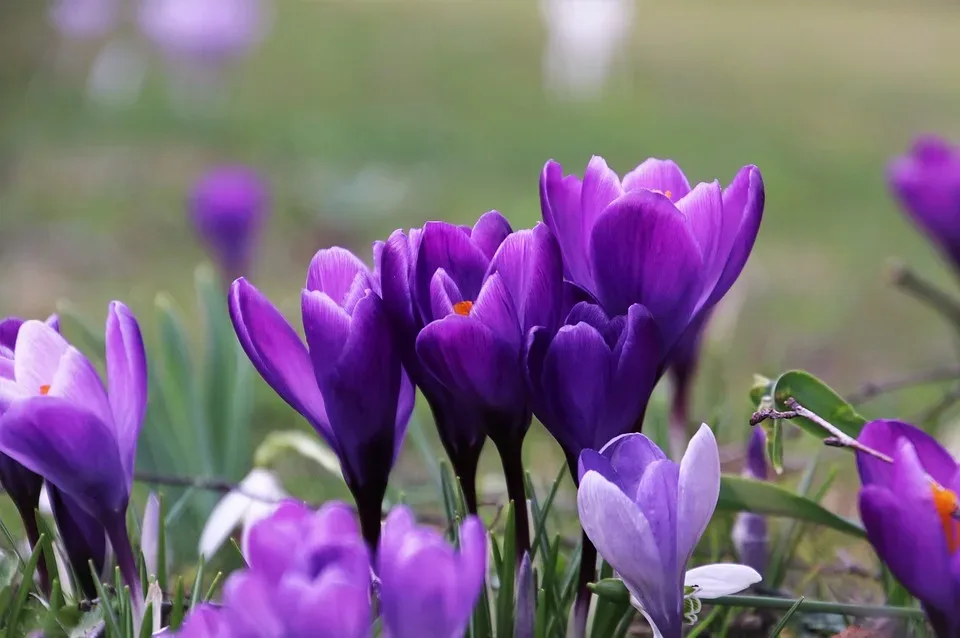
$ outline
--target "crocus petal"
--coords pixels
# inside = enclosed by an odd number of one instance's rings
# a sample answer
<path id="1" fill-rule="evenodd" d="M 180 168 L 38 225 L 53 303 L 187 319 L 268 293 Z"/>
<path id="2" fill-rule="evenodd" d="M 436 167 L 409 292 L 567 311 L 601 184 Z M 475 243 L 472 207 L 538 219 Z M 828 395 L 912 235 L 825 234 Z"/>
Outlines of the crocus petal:
<path id="1" fill-rule="evenodd" d="M 16 345 L 17 336 L 24 320 L 16 317 L 8 317 L 0 320 L 0 357 L 12 358 Z"/>
<path id="2" fill-rule="evenodd" d="M 662 610 L 660 597 L 664 582 L 667 578 L 649 521 L 635 503 L 615 485 L 596 472 L 588 472 L 582 477 L 577 494 L 578 512 L 584 531 L 596 547 L 599 553 L 622 578 L 630 590 L 649 610 L 652 603 Z"/>
<path id="3" fill-rule="evenodd" d="M 286 502 L 279 505 L 273 515 L 252 526 L 249 533 L 245 557 L 251 570 L 271 582 L 277 582 L 288 567 L 297 558 L 291 548 L 295 548 L 302 540 L 313 512 L 301 503 Z"/>
<path id="4" fill-rule="evenodd" d="M 591 449 L 585 449 L 579 454 L 578 461 L 577 482 L 581 481 L 586 473 L 592 471 L 597 472 L 608 481 L 617 485 L 623 489 L 620 483 L 620 478 L 617 472 L 613 467 L 608 458 L 596 451 Z"/>
<path id="5" fill-rule="evenodd" d="M 680 470 L 676 463 L 668 459 L 652 462 L 642 476 L 635 493 L 627 493 L 642 510 L 650 525 L 661 559 L 664 570 L 664 579 L 661 583 L 661 589 L 672 590 L 679 590 L 681 577 L 684 564 L 678 561 L 678 538 L 681 534 L 678 525 L 682 525 L 678 512 L 678 487 Z"/>
<path id="6" fill-rule="evenodd" d="M 685 587 L 698 587 L 695 594 L 698 598 L 709 599 L 736 594 L 761 581 L 762 577 L 756 570 L 745 565 L 726 563 L 712 564 L 694 568 L 686 572 L 684 583 Z"/>
<path id="7" fill-rule="evenodd" d="M 483 253 L 487 259 L 492 259 L 502 243 L 513 231 L 508 221 L 502 214 L 494 209 L 480 216 L 472 229 L 470 236 L 472 241 Z"/>
<path id="8" fill-rule="evenodd" d="M 0 354 L 0 381 L 9 381 L 15 384 L 15 370 L 13 358 L 6 358 Z M 1 407 L 0 411 L 2 411 Z M 12 350 L 11 355 L 12 357 Z"/>
<path id="9" fill-rule="evenodd" d="M 343 305 L 350 290 L 359 277 L 369 289 L 370 285 L 370 272 L 366 265 L 356 256 L 352 252 L 340 247 L 319 250 L 312 259 L 308 269 L 306 284 L 306 290 L 323 292 L 338 305 Z"/>
<path id="10" fill-rule="evenodd" d="M 894 420 L 874 420 L 864 425 L 858 438 L 860 443 L 889 457 L 893 457 L 901 440 L 908 440 L 916 450 L 926 472 L 942 485 L 948 487 L 952 486 L 958 467 L 952 456 L 939 442 L 926 432 L 908 423 Z M 876 484 L 890 488 L 893 487 L 893 466 L 870 455 L 857 453 L 857 461 L 861 482 L 865 485 Z"/>
<path id="11" fill-rule="evenodd" d="M 97 573 L 102 575 L 107 559 L 107 537 L 103 525 L 86 511 L 77 501 L 55 486 L 47 485 L 47 492 L 51 510 L 65 550 L 79 585 L 85 595 L 95 597 L 97 593 L 95 580 L 90 568 L 91 560 Z"/>
<path id="12" fill-rule="evenodd" d="M 349 314 L 324 292 L 303 290 L 301 294 L 301 305 L 304 329 L 316 382 L 321 385 L 326 383 L 341 356 L 350 332 L 351 320 Z"/>
<path id="13" fill-rule="evenodd" d="M 127 481 L 112 428 L 94 415 L 63 399 L 46 396 L 39 396 L 16 402 L 0 419 L 0 450 L 71 496 L 90 514 L 101 519 L 124 512 L 128 501 L 130 485 Z"/>
<path id="14" fill-rule="evenodd" d="M 144 346 L 138 322 L 130 310 L 122 303 L 115 301 L 110 304 L 107 317 L 105 334 L 106 350 L 106 366 L 109 390 L 109 398 L 118 445 L 128 477 L 132 482 L 138 438 L 147 409 L 147 364 Z"/>
<path id="15" fill-rule="evenodd" d="M 433 317 L 443 317 L 455 312 L 454 305 L 464 300 L 456 284 L 446 271 L 441 268 L 435 272 L 431 280 L 430 289 L 430 306 Z"/>
<path id="16" fill-rule="evenodd" d="M 239 340 L 245 352 L 266 382 L 292 407 L 303 415 L 333 449 L 337 449 L 335 438 L 329 425 L 322 395 L 317 385 L 313 366 L 309 353 L 297 334 L 276 308 L 254 287 L 241 277 L 231 285 L 229 303 L 230 315 Z"/>
<path id="17" fill-rule="evenodd" d="M 225 635 L 284 636 L 284 622 L 271 603 L 273 599 L 270 581 L 263 580 L 249 571 L 239 571 L 232 573 L 224 585 L 224 600 L 230 611 L 227 617 L 231 631 Z"/>
<path id="18" fill-rule="evenodd" d="M 434 318 L 429 307 L 430 282 L 435 272 L 442 268 L 452 277 L 464 298 L 470 300 L 477 299 L 489 261 L 480 248 L 476 246 L 461 228 L 442 222 L 428 222 L 424 227 L 415 266 L 415 291 L 414 296 L 423 317 L 428 320 Z"/>
<path id="19" fill-rule="evenodd" d="M 384 244 L 380 259 L 379 277 L 381 288 L 381 295 L 385 305 L 393 320 L 404 336 L 410 335 L 416 330 L 419 317 L 415 315 L 411 284 L 411 272 L 414 257 L 411 253 L 411 240 L 400 230 L 395 230 Z"/>
<path id="20" fill-rule="evenodd" d="M 657 461 L 667 459 L 663 451 L 645 435 L 634 433 L 629 433 L 617 437 L 608 442 L 600 451 L 616 469 L 622 489 L 628 494 L 635 494 L 640 481 L 648 466 Z"/>
<path id="21" fill-rule="evenodd" d="M 159 524 L 160 503 L 156 493 L 151 492 L 148 496 L 144 511 L 141 528 L 140 550 L 144 558 L 144 564 L 148 575 L 158 574 Z"/>
<path id="22" fill-rule="evenodd" d="M 87 358 L 71 345 L 62 356 L 60 365 L 45 392 L 50 396 L 63 398 L 92 413 L 105 424 L 113 424 L 113 419 L 107 393 L 96 370 Z"/>
<path id="23" fill-rule="evenodd" d="M 628 193 L 611 204 L 597 220 L 590 241 L 591 262 L 596 282 L 597 294 L 607 312 L 613 315 L 625 314 L 631 304 L 641 303 L 654 315 L 660 329 L 665 349 L 670 348 L 686 327 L 700 294 L 699 282 L 702 277 L 703 262 L 699 247 L 690 230 L 689 222 L 664 196 L 650 191 L 641 190 Z"/>
<path id="24" fill-rule="evenodd" d="M 481 520 L 474 516 L 469 516 L 460 527 L 459 534 L 459 553 L 458 557 L 459 589 L 459 597 L 467 611 L 467 617 L 484 585 L 487 565 L 487 537 L 485 528 Z"/>
<path id="25" fill-rule="evenodd" d="M 487 279 L 469 313 L 472 319 L 484 325 L 512 347 L 519 351 L 522 335 L 521 327 L 517 320 L 518 315 L 516 306 L 508 288 L 505 278 L 498 273 L 493 273 Z"/>
<path id="26" fill-rule="evenodd" d="M 556 236 L 563 255 L 564 268 L 566 277 L 593 291 L 593 281 L 588 260 L 587 244 L 589 237 L 589 232 L 594 220 L 584 220 L 581 211 L 581 180 L 573 175 L 564 177 L 561 165 L 550 159 L 545 165 L 540 176 L 540 199 L 543 219 Z"/>
<path id="27" fill-rule="evenodd" d="M 630 191 L 640 189 L 654 190 L 662 193 L 674 202 L 688 195 L 690 188 L 689 182 L 683 172 L 677 164 L 671 160 L 664 160 L 656 158 L 649 158 L 625 175 L 622 182 L 624 191 Z"/>
<path id="28" fill-rule="evenodd" d="M 536 600 L 534 592 L 535 587 L 529 552 L 524 552 L 520 567 L 517 573 L 517 589 L 515 619 L 514 638 L 533 638 L 535 628 L 536 606 Z"/>
<path id="29" fill-rule="evenodd" d="M 70 346 L 61 335 L 43 322 L 30 320 L 23 323 L 18 332 L 15 350 L 14 373 L 17 383 L 29 390 L 40 392 L 41 386 L 50 385 L 61 358 Z"/>
<path id="30" fill-rule="evenodd" d="M 371 634 L 372 619 L 369 586 L 354 573 L 337 569 L 326 569 L 318 579 L 307 587 L 299 598 L 296 612 L 292 614 L 288 623 L 291 636 L 301 636 L 315 635 L 319 638 L 368 638 Z M 282 594 L 286 594 L 286 589 L 281 589 Z"/>
<path id="31" fill-rule="evenodd" d="M 680 464 L 679 500 L 678 509 L 678 559 L 681 565 L 685 565 L 707 527 L 716 507 L 719 496 L 720 484 L 720 469 L 719 454 L 716 440 L 710 428 L 704 423 L 691 440 Z"/>
<path id="32" fill-rule="evenodd" d="M 586 167 L 582 184 L 580 204 L 581 208 L 581 230 L 585 236 L 589 236 L 590 230 L 596 220 L 607 206 L 623 193 L 619 178 L 615 172 L 609 168 L 605 160 L 599 156 L 592 156 Z"/>
<path id="33" fill-rule="evenodd" d="M 739 227 L 740 217 L 731 215 L 732 223 L 725 220 L 721 188 L 718 182 L 700 183 L 686 196 L 676 202 L 676 206 L 686 217 L 689 222 L 691 231 L 700 248 L 703 259 L 704 275 L 707 280 L 704 289 L 707 295 L 712 291 L 714 282 L 718 279 L 726 262 L 727 252 L 721 252 L 721 236 L 725 222 L 735 230 Z"/>

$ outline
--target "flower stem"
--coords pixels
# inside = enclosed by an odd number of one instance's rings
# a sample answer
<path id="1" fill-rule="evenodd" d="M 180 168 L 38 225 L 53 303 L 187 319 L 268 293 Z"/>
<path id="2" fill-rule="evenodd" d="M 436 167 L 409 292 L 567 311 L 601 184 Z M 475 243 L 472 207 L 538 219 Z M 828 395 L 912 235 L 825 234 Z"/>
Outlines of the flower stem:
<path id="1" fill-rule="evenodd" d="M 924 611 L 918 608 L 838 603 L 825 601 L 803 600 L 797 607 L 797 612 L 827 613 L 858 617 L 918 618 L 924 618 Z M 756 596 L 724 596 L 712 599 L 700 599 L 704 604 L 734 607 L 746 607 L 756 609 L 789 610 L 797 603 L 797 599 Z"/>
<path id="2" fill-rule="evenodd" d="M 385 488 L 378 494 L 365 493 L 361 490 L 357 491 L 354 496 L 363 537 L 369 549 L 375 557 L 378 548 L 382 524 L 382 510 Z"/>
<path id="3" fill-rule="evenodd" d="M 493 440 L 500 456 L 504 472 L 509 501 L 513 501 L 515 518 L 515 554 L 518 570 L 524 555 L 530 548 L 529 520 L 525 490 L 524 471 L 522 460 L 522 439 L 516 442 L 511 438 L 506 439 L 499 437 Z"/>
<path id="4" fill-rule="evenodd" d="M 596 571 L 597 549 L 584 531 L 582 538 L 581 553 L 578 586 L 574 607 L 573 622 L 573 638 L 584 638 L 586 634 L 586 629 L 592 593 L 587 585 L 596 579 Z"/>
<path id="5" fill-rule="evenodd" d="M 112 520 L 106 522 L 105 528 L 116 558 L 118 566 L 124 581 L 130 588 L 132 600 L 134 601 L 135 609 L 142 608 L 143 598 L 140 580 L 133 551 L 126 528 L 125 516 L 121 513 L 116 515 Z"/>

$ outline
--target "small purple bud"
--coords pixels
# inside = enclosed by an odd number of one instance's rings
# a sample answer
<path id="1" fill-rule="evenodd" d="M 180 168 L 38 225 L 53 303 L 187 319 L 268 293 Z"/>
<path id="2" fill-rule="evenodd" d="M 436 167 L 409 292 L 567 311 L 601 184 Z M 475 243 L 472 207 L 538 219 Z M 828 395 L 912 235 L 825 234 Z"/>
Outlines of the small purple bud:
<path id="1" fill-rule="evenodd" d="M 736 518 L 732 532 L 732 538 L 741 562 L 763 574 L 767 563 L 769 534 L 766 518 L 762 515 L 750 513 L 740 513 Z M 766 434 L 762 427 L 753 427 L 747 446 L 747 458 L 743 473 L 744 477 L 756 480 L 768 480 L 768 466 L 766 456 Z"/>
<path id="2" fill-rule="evenodd" d="M 226 280 L 230 281 L 246 273 L 250 266 L 263 221 L 268 211 L 270 195 L 267 185 L 253 169 L 236 165 L 224 165 L 213 169 L 204 174 L 195 186 L 190 196 L 189 207 L 190 216 L 198 234 L 207 247 Z"/>

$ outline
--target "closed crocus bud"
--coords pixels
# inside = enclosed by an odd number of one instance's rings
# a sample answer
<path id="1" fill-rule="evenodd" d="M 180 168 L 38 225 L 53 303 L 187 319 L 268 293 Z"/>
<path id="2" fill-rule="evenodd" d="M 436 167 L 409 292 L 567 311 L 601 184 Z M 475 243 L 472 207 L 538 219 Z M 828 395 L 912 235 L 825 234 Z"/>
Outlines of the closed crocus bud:
<path id="1" fill-rule="evenodd" d="M 732 532 L 732 539 L 740 561 L 762 574 L 765 572 L 768 556 L 768 527 L 766 517 L 760 514 L 740 513 L 736 517 Z M 766 454 L 766 435 L 762 427 L 754 427 L 751 432 L 747 447 L 747 459 L 743 471 L 743 477 L 762 481 L 768 479 L 768 468 Z"/>
<path id="2" fill-rule="evenodd" d="M 468 516 L 459 529 L 459 550 L 454 550 L 437 530 L 417 525 L 412 512 L 404 506 L 396 506 L 386 519 L 377 558 L 380 592 L 381 613 L 387 633 L 393 638 L 456 638 L 463 636 L 483 587 L 486 570 L 486 535 L 482 522 L 474 516 Z"/>
<path id="3" fill-rule="evenodd" d="M 241 166 L 223 166 L 212 169 L 204 174 L 194 187 L 189 199 L 189 212 L 197 233 L 208 249 L 226 281 L 248 274 L 257 246 L 262 225 L 269 209 L 269 194 L 267 185 L 253 169 Z"/>
<path id="4" fill-rule="evenodd" d="M 888 168 L 888 179 L 892 190 L 904 210 L 918 227 L 928 236 L 956 270 L 960 271 L 960 149 L 944 140 L 933 136 L 922 136 L 917 139 L 909 153 L 894 160 Z"/>
<path id="5" fill-rule="evenodd" d="M 136 597 L 140 595 L 140 582 L 126 528 L 126 511 L 132 486 L 137 441 L 145 413 L 147 398 L 147 376 L 145 352 L 138 324 L 130 310 L 120 302 L 111 302 L 105 328 L 107 389 L 89 360 L 48 325 L 38 321 L 27 321 L 19 328 L 14 355 L 15 380 L 0 378 L 0 404 L 7 407 L 0 419 L 0 451 L 41 477 L 68 497 L 106 530 L 125 580 Z"/>
<path id="6" fill-rule="evenodd" d="M 139 23 L 142 32 L 166 56 L 179 64 L 218 67 L 241 58 L 260 42 L 267 27 L 266 0 L 140 0 Z"/>

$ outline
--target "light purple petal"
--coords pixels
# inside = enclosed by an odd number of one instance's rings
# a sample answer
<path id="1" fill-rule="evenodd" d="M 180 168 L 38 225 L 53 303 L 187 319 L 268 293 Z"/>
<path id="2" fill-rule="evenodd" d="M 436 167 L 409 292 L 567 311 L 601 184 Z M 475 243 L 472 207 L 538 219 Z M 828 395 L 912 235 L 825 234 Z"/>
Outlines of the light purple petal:
<path id="1" fill-rule="evenodd" d="M 740 275 L 750 255 L 759 231 L 765 202 L 765 192 L 761 173 L 756 166 L 749 165 L 742 168 L 731 183 L 723 192 L 723 211 L 724 221 L 717 255 L 727 255 L 721 273 L 704 305 L 708 309 L 717 303 L 732 286 Z"/>
<path id="2" fill-rule="evenodd" d="M 684 565 L 678 562 L 678 542 L 683 524 L 678 511 L 678 488 L 680 470 L 677 464 L 665 458 L 650 464 L 638 484 L 636 494 L 628 494 L 641 509 L 649 524 L 660 556 L 664 579 L 661 585 L 662 594 L 660 602 L 655 609 L 647 609 L 658 619 L 671 609 L 677 594 L 682 588 L 683 570 Z"/>
<path id="3" fill-rule="evenodd" d="M 680 471 L 678 500 L 678 557 L 681 567 L 689 560 L 696 545 L 705 531 L 715 510 L 719 495 L 720 483 L 720 469 L 719 454 L 716 440 L 709 426 L 702 425 L 690 442 L 680 464 Z"/>
<path id="4" fill-rule="evenodd" d="M 655 317 L 661 332 L 665 348 L 669 348 L 686 328 L 700 293 L 703 263 L 699 248 L 690 230 L 689 222 L 664 196 L 650 191 L 641 190 L 626 194 L 608 207 L 596 222 L 590 243 L 591 260 L 599 297 L 605 310 L 612 315 L 624 314 L 633 303 L 643 304 Z"/>
<path id="5" fill-rule="evenodd" d="M 0 419 L 0 451 L 41 476 L 73 498 L 91 515 L 101 519 L 125 511 L 129 495 L 130 485 L 121 461 L 113 429 L 91 413 L 80 409 L 67 400 L 48 396 L 38 396 L 15 403 Z"/>
<path id="6" fill-rule="evenodd" d="M 487 535 L 482 521 L 475 516 L 468 516 L 460 526 L 459 535 L 458 571 L 459 577 L 459 598 L 463 605 L 468 616 L 481 592 L 485 582 L 487 563 Z"/>
<path id="7" fill-rule="evenodd" d="M 624 191 L 643 189 L 659 191 L 675 202 L 689 194 L 690 186 L 688 180 L 678 165 L 671 160 L 664 160 L 656 158 L 649 158 L 625 175 L 622 183 Z"/>
<path id="8" fill-rule="evenodd" d="M 179 632 L 170 635 L 179 638 L 222 638 L 221 630 L 224 624 L 222 610 L 207 603 L 202 603 L 193 609 L 186 618 Z M 170 632 L 169 628 L 165 632 Z"/>
<path id="9" fill-rule="evenodd" d="M 612 466 L 616 469 L 622 489 L 629 495 L 635 494 L 640 481 L 648 466 L 657 461 L 667 458 L 663 451 L 644 434 L 629 433 L 616 437 L 609 442 L 599 451 L 602 455 L 609 459 Z"/>
<path id="10" fill-rule="evenodd" d="M 224 585 L 224 603 L 229 611 L 225 614 L 229 629 L 225 634 L 232 636 L 283 636 L 285 627 L 284 618 L 278 614 L 274 604 L 275 594 L 273 583 L 248 570 L 240 570 L 230 575 Z"/>
<path id="11" fill-rule="evenodd" d="M 371 613 L 370 586 L 351 571 L 332 567 L 324 570 L 320 576 L 306 587 L 296 601 L 296 608 L 288 617 L 288 636 L 316 636 L 320 638 L 370 638 L 373 619 Z M 278 594 L 286 597 L 287 589 L 282 588 Z"/>
<path id="12" fill-rule="evenodd" d="M 303 539 L 314 513 L 303 504 L 290 501 L 282 503 L 272 515 L 256 523 L 250 528 L 247 538 L 247 553 L 245 557 L 251 570 L 272 582 L 277 582 L 285 571 L 296 558 L 295 548 Z"/>
<path id="13" fill-rule="evenodd" d="M 301 294 L 301 301 L 304 329 L 314 373 L 318 384 L 323 385 L 335 369 L 345 346 L 350 332 L 351 316 L 324 292 L 305 290 Z"/>
<path id="14" fill-rule="evenodd" d="M 105 331 L 106 353 L 106 365 L 109 389 L 109 398 L 118 445 L 126 471 L 132 482 L 138 438 L 147 408 L 148 381 L 146 356 L 140 329 L 135 315 L 123 304 L 114 300 L 109 307 Z"/>
<path id="15" fill-rule="evenodd" d="M 722 193 L 719 183 L 715 181 L 710 183 L 700 183 L 686 196 L 676 202 L 676 206 L 686 217 L 689 222 L 691 231 L 700 248 L 703 259 L 704 270 L 703 275 L 707 282 L 704 288 L 707 295 L 713 289 L 713 285 L 721 273 L 729 252 L 729 246 L 722 246 L 723 226 L 732 227 L 733 233 L 728 232 L 731 238 L 740 225 L 740 214 L 724 216 Z"/>
<path id="16" fill-rule="evenodd" d="M 96 370 L 87 358 L 70 345 L 65 352 L 61 359 L 60 365 L 45 393 L 50 396 L 63 398 L 73 403 L 79 408 L 89 411 L 105 424 L 112 426 L 114 421 L 106 391 Z"/>
<path id="17" fill-rule="evenodd" d="M 51 384 L 54 375 L 69 345 L 59 333 L 40 321 L 30 320 L 23 323 L 19 330 L 15 350 L 14 371 L 16 382 L 28 390 L 39 392 L 42 386 Z"/>
<path id="18" fill-rule="evenodd" d="M 481 216 L 472 229 L 470 236 L 472 241 L 488 259 L 492 259 L 502 243 L 513 231 L 508 221 L 497 210 L 492 210 Z"/>
<path id="19" fill-rule="evenodd" d="M 543 326 L 553 331 L 559 323 L 563 299 L 563 269 L 560 249 L 553 234 L 547 226 L 538 223 L 534 229 L 515 232 L 504 241 L 491 262 L 489 272 L 499 274 L 507 287 L 518 313 L 519 323 L 524 334 L 535 326 Z"/>
<path id="20" fill-rule="evenodd" d="M 367 289 L 372 285 L 369 270 L 362 260 L 346 249 L 338 247 L 319 250 L 312 259 L 308 269 L 306 284 L 306 289 L 310 291 L 317 291 L 326 293 L 337 305 L 343 306 L 349 292 L 358 278 Z"/>
<path id="21" fill-rule="evenodd" d="M 337 450 L 336 440 L 330 428 L 323 399 L 318 388 L 310 355 L 297 334 L 276 308 L 254 287 L 241 277 L 231 285 L 229 301 L 230 315 L 239 340 L 245 352 L 264 379 L 284 401 L 304 416 L 333 449 Z"/>
<path id="22" fill-rule="evenodd" d="M 540 197 L 543 220 L 556 236 L 562 252 L 566 277 L 570 279 L 583 288 L 593 291 L 593 281 L 588 259 L 588 249 L 589 231 L 594 220 L 585 223 L 581 210 L 581 197 L 582 187 L 581 180 L 573 175 L 564 177 L 561 165 L 551 160 L 545 164 L 540 177 Z"/>

